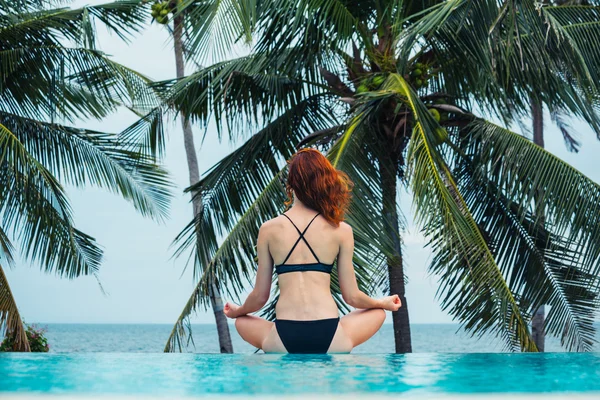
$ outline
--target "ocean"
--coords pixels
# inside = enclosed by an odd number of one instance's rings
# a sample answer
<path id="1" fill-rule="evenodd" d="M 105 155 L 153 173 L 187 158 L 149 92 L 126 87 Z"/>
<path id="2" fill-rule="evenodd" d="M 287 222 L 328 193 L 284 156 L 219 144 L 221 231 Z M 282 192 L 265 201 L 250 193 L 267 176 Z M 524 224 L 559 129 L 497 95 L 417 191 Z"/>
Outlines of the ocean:
<path id="1" fill-rule="evenodd" d="M 35 324 L 47 328 L 47 336 L 51 352 L 62 353 L 83 352 L 152 353 L 162 352 L 173 326 L 166 324 Z M 413 324 L 411 328 L 413 351 L 421 353 L 480 353 L 505 351 L 503 343 L 500 339 L 488 335 L 478 338 L 464 332 L 457 324 Z M 198 353 L 217 353 L 219 349 L 216 328 L 213 324 L 199 324 L 192 326 L 195 346 L 190 346 L 186 351 Z M 362 345 L 354 349 L 353 353 L 394 353 L 393 329 L 391 324 L 385 324 L 375 336 Z M 234 353 L 253 353 L 256 349 L 242 340 L 232 325 L 230 324 Z M 546 337 L 546 352 L 565 352 L 557 338 Z M 597 341 L 600 341 L 600 327 L 597 323 Z M 600 351 L 600 346 L 596 345 L 594 351 Z"/>

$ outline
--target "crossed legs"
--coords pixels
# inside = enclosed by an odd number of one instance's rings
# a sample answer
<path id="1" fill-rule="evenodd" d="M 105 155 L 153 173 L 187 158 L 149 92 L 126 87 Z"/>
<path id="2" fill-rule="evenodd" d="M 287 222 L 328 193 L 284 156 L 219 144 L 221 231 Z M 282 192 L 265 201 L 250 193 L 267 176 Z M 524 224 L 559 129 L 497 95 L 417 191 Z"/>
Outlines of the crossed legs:
<path id="1" fill-rule="evenodd" d="M 367 309 L 365 310 L 356 310 L 342 317 L 328 351 L 330 353 L 348 353 L 355 347 L 363 343 L 370 338 L 379 330 L 385 319 L 385 311 L 381 309 Z M 244 340 L 254 346 L 263 350 L 268 353 L 283 353 L 287 352 L 277 333 L 274 323 L 255 316 L 243 316 L 237 318 L 235 324 L 237 331 Z"/>

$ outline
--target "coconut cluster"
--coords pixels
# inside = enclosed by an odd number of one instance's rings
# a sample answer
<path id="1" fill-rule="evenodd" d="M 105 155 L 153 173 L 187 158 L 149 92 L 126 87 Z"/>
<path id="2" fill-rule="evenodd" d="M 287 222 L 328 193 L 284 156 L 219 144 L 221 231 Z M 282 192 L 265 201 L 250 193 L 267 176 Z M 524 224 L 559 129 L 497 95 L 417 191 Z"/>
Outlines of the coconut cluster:
<path id="1" fill-rule="evenodd" d="M 427 86 L 430 79 L 438 74 L 432 66 L 421 62 L 417 62 L 412 65 L 410 72 L 411 78 L 414 86 L 417 90 Z M 428 108 L 429 114 L 439 123 L 448 120 L 448 113 L 441 111 L 437 108 L 430 106 L 434 104 L 446 104 L 446 99 L 440 97 L 434 100 Z M 442 127 L 438 127 L 434 133 L 435 143 L 438 144 L 448 140 L 448 131 Z"/>
<path id="2" fill-rule="evenodd" d="M 417 62 L 413 64 L 410 74 L 416 89 L 419 89 L 427 85 L 427 81 L 434 75 L 431 70 L 425 63 Z"/>
<path id="3" fill-rule="evenodd" d="M 380 74 L 376 75 L 372 75 L 365 79 L 361 81 L 359 85 L 356 88 L 356 93 L 363 93 L 374 90 L 378 89 L 382 85 L 385 80 L 384 76 Z"/>
<path id="4" fill-rule="evenodd" d="M 448 112 L 441 112 L 436 108 L 428 108 L 429 112 L 435 120 L 439 123 L 448 119 Z M 447 130 L 442 127 L 438 127 L 435 132 L 435 143 L 438 144 L 444 142 L 448 139 L 448 134 Z M 432 104 L 446 104 L 445 99 L 441 98 L 437 98 Z"/>
<path id="5" fill-rule="evenodd" d="M 409 72 L 414 88 L 419 89 L 427 86 L 428 80 L 437 75 L 437 71 L 432 66 L 419 62 L 415 62 Z M 387 75 L 381 73 L 370 75 L 354 82 L 356 94 L 360 94 L 379 89 L 385 80 Z M 447 104 L 446 98 L 439 97 L 434 100 L 426 101 L 429 113 L 439 123 L 448 120 L 448 112 L 443 111 L 435 107 L 436 104 Z M 446 142 L 449 138 L 447 130 L 440 126 L 434 132 L 433 142 L 437 145 Z"/>
<path id="6" fill-rule="evenodd" d="M 168 15 L 175 12 L 176 4 L 174 1 L 169 1 L 159 2 L 161 1 L 154 3 L 151 7 L 151 14 L 154 19 L 160 24 L 168 24 L 169 19 Z"/>

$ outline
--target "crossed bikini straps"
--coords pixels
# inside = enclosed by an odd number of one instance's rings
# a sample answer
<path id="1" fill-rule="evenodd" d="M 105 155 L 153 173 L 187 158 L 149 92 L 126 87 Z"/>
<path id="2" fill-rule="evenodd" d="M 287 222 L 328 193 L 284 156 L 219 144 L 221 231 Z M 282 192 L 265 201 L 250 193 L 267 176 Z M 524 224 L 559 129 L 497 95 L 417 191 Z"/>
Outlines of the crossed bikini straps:
<path id="1" fill-rule="evenodd" d="M 304 230 L 305 231 L 300 231 L 300 230 L 291 219 L 285 213 L 281 214 L 286 217 L 291 223 L 297 231 L 299 233 L 299 237 L 295 243 L 292 247 L 287 256 L 281 265 L 284 265 L 291 255 L 301 240 L 303 240 L 319 264 L 320 262 L 317 256 L 304 236 L 308 229 L 312 223 L 321 213 L 318 213 L 313 217 Z"/>
<path id="2" fill-rule="evenodd" d="M 290 221 L 297 231 L 299 235 L 297 240 L 292 247 L 282 264 L 276 266 L 276 272 L 279 274 L 290 272 L 305 271 L 316 271 L 320 272 L 331 273 L 334 264 L 326 264 L 321 262 L 307 240 L 304 236 L 310 226 L 320 213 L 317 213 L 311 220 L 302 232 L 286 214 L 281 214 L 284 216 Z M 300 264 L 292 264 L 286 265 L 287 261 L 301 240 L 303 240 L 316 260 L 316 263 Z"/>

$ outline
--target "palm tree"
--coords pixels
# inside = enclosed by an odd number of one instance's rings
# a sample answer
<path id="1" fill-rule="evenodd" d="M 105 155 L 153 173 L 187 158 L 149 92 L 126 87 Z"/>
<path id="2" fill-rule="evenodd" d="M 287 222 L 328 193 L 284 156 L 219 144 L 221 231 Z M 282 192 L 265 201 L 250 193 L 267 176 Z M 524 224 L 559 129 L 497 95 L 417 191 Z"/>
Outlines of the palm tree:
<path id="1" fill-rule="evenodd" d="M 150 153 L 157 152 L 156 143 L 145 142 L 161 125 L 161 115 L 153 111 L 157 103 L 146 78 L 112 60 L 95 48 L 94 23 L 100 23 L 123 39 L 142 28 L 145 15 L 139 1 L 124 1 L 79 9 L 50 8 L 50 2 L 21 0 L 9 2 L 0 2 L 0 329 L 16 338 L 14 350 L 29 351 L 29 346 L 16 301 L 9 287 L 3 268 L 14 264 L 15 243 L 24 258 L 41 264 L 43 271 L 69 278 L 98 273 L 102 258 L 102 250 L 93 238 L 75 227 L 64 184 L 80 187 L 87 185 L 103 187 L 122 196 L 144 215 L 160 220 L 165 217 L 168 208 L 170 183 L 167 174 L 158 167 Z M 102 118 L 123 105 L 139 113 L 150 112 L 120 135 L 116 135 L 68 126 L 77 119 Z"/>
<path id="2" fill-rule="evenodd" d="M 533 143 L 543 148 L 544 148 L 544 132 L 543 107 L 541 103 L 532 96 L 531 105 L 531 110 L 533 134 Z M 544 352 L 545 348 L 545 335 L 544 331 L 545 309 L 545 305 L 541 305 L 534 312 L 531 323 L 533 340 L 539 352 Z M 541 209 L 535 211 L 542 217 L 543 209 Z"/>
<path id="3" fill-rule="evenodd" d="M 159 23 L 165 25 L 169 24 L 171 20 L 173 25 L 172 32 L 176 65 L 176 79 L 182 79 L 185 75 L 184 29 L 186 22 L 193 25 L 194 14 L 193 9 L 197 7 L 203 7 L 201 3 L 191 2 L 186 2 L 186 9 L 178 13 L 178 6 L 184 2 L 170 1 L 157 1 L 152 6 L 152 17 Z M 210 285 L 208 295 L 214 314 L 221 353 L 233 353 L 233 348 L 227 319 L 223 312 L 223 303 L 219 288 L 215 285 Z M 190 185 L 196 185 L 200 179 L 200 175 L 192 127 L 185 111 L 181 111 L 180 115 L 187 161 Z M 202 212 L 203 205 L 201 197 L 192 197 L 193 217 L 197 218 Z M 173 18 L 168 18 L 172 12 Z M 206 263 L 207 259 L 202 261 Z"/>
<path id="4" fill-rule="evenodd" d="M 533 142 L 539 146 L 544 147 L 544 129 L 543 106 L 541 102 L 532 95 L 531 100 L 531 112 L 533 136 Z M 544 327 L 545 313 L 545 308 L 543 304 L 535 312 L 532 318 L 532 335 L 537 348 L 542 353 L 545 348 L 545 331 Z M 574 136 L 569 132 L 568 127 L 561 118 L 561 112 L 556 112 L 552 115 L 554 121 L 557 123 L 563 134 L 567 147 L 571 151 L 578 151 L 578 143 Z M 594 1 L 578 0 L 559 0 L 553 1 L 545 0 L 541 2 L 546 6 L 550 5 L 561 6 L 571 6 L 575 5 L 594 6 Z"/>
<path id="5" fill-rule="evenodd" d="M 544 59 L 552 58 L 550 65 L 588 56 L 594 57 L 594 53 L 587 48 L 582 35 L 597 34 L 597 19 L 599 2 L 595 0 L 545 0 L 537 3 L 535 8 L 532 3 L 514 4 L 505 3 L 503 12 L 498 19 L 511 20 L 508 26 L 519 35 L 519 22 L 521 27 L 521 32 L 527 33 L 522 27 L 526 26 L 530 29 L 554 29 L 557 34 L 549 39 L 554 42 L 541 58 L 535 59 L 540 53 L 519 53 L 515 60 L 521 63 L 521 71 L 526 63 L 542 64 Z M 544 148 L 544 125 L 543 116 L 544 104 L 548 107 L 553 122 L 557 125 L 563 136 L 568 150 L 577 152 L 579 144 L 564 119 L 569 110 L 565 110 L 564 102 L 544 101 L 544 97 L 549 95 L 533 85 L 529 88 L 529 95 L 531 111 L 533 142 Z M 545 307 L 542 305 L 535 311 L 531 322 L 533 339 L 539 351 L 544 351 L 545 343 Z M 593 69 L 586 71 L 587 67 L 597 65 L 597 62 L 589 64 L 590 59 L 575 65 L 575 74 L 580 73 L 584 78 L 584 86 L 596 90 L 595 83 L 589 81 L 590 73 L 595 74 Z M 598 132 L 598 126 L 593 117 L 586 118 L 593 128 Z M 540 223 L 544 220 L 543 210 L 538 210 Z M 517 40 L 513 51 L 520 47 L 520 40 Z M 544 44 L 538 41 L 539 47 L 544 48 Z M 505 85 L 506 90 L 511 90 L 511 86 Z M 524 87 L 530 86 L 526 82 L 522 82 Z M 584 68 L 577 71 L 578 66 Z M 561 20 L 564 14 L 567 18 Z M 511 14 L 513 18 L 506 18 Z"/>
<path id="6" fill-rule="evenodd" d="M 195 37 L 190 34 L 190 54 L 220 53 L 251 34 L 253 47 L 247 56 L 223 59 L 184 78 L 162 84 L 168 104 L 195 121 L 206 123 L 214 114 L 219 132 L 227 128 L 231 139 L 248 138 L 239 148 L 212 167 L 190 191 L 203 202 L 202 212 L 179 234 L 177 256 L 191 249 L 200 278 L 169 339 L 167 350 L 176 349 L 192 332 L 185 329 L 188 315 L 205 303 L 213 284 L 235 298 L 254 274 L 254 242 L 260 225 L 283 210 L 285 161 L 300 146 L 315 146 L 326 152 L 334 164 L 348 173 L 356 184 L 349 219 L 357 237 L 355 267 L 367 292 L 380 288 L 400 295 L 405 306 L 393 316 L 396 352 L 412 351 L 402 255 L 401 226 L 403 219 L 397 206 L 398 184 L 408 186 L 413 192 L 416 216 L 434 254 L 429 270 L 440 278 L 438 294 L 442 307 L 475 336 L 488 332 L 501 336 L 510 349 L 537 351 L 528 326 L 535 311 L 545 304 L 552 306 L 544 326 L 548 333 L 560 336 L 565 348 L 589 351 L 594 340 L 593 318 L 598 306 L 598 215 L 600 186 L 526 138 L 504 127 L 529 113 L 531 93 L 551 110 L 565 110 L 585 120 L 600 133 L 597 103 L 600 49 L 590 45 L 589 37 L 600 37 L 597 7 L 537 7 L 533 1 L 511 2 L 458 0 L 413 2 L 311 0 L 296 2 L 262 2 L 251 9 L 238 2 L 213 2 L 197 13 Z M 500 126 L 476 115 L 473 105 L 502 121 Z M 272 317 L 278 290 L 264 314 Z M 332 291 L 339 299 L 336 273 L 332 274 Z M 229 28 L 216 33 L 210 27 L 216 24 Z"/>

